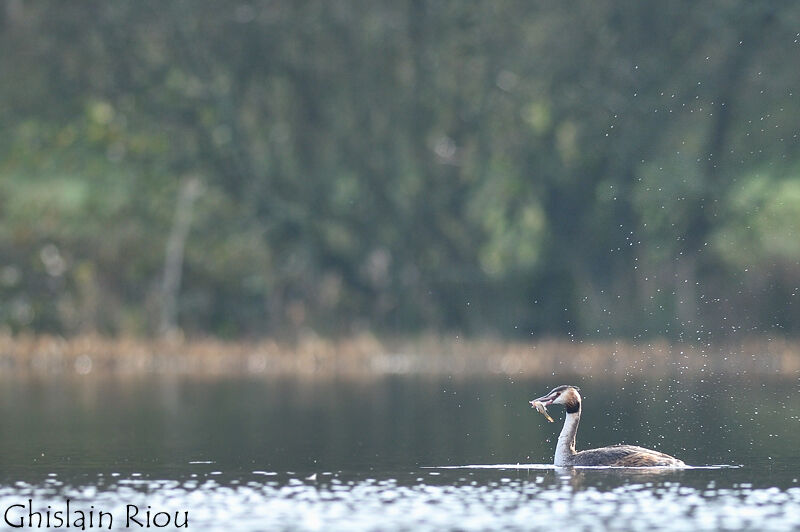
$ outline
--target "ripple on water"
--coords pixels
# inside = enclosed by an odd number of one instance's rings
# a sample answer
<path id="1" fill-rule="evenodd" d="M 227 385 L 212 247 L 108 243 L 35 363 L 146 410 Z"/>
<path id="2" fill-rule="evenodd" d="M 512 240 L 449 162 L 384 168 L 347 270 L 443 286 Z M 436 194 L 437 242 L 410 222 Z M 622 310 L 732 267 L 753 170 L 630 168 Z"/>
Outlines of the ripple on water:
<path id="1" fill-rule="evenodd" d="M 52 476 L 40 483 L 15 482 L 0 486 L 0 509 L 32 499 L 40 509 L 61 504 L 68 497 L 76 508 L 92 506 L 114 514 L 115 528 L 121 528 L 127 503 L 171 512 L 189 510 L 190 528 L 201 530 L 372 530 L 459 530 L 563 528 L 573 530 L 623 529 L 628 530 L 793 530 L 800 527 L 800 487 L 754 487 L 747 483 L 724 485 L 715 478 L 694 486 L 683 477 L 609 476 L 597 471 L 575 471 L 563 473 L 542 468 L 513 475 L 506 471 L 442 471 L 436 476 L 421 475 L 416 471 L 383 478 L 373 475 L 368 478 L 329 472 L 310 479 L 308 474 L 292 476 L 255 471 L 234 477 L 203 474 L 198 479 L 155 479 L 144 476 L 118 478 L 112 483 L 66 484 Z M 56 492 L 51 481 L 58 483 Z"/>

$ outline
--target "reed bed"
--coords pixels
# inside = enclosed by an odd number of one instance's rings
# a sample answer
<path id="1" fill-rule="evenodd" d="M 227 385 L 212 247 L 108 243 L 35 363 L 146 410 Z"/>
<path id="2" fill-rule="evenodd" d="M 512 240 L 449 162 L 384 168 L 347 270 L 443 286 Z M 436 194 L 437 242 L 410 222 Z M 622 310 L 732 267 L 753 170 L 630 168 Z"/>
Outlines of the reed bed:
<path id="1" fill-rule="evenodd" d="M 368 334 L 344 339 L 324 339 L 310 335 L 288 343 L 267 339 L 255 341 L 223 341 L 211 338 L 197 339 L 174 338 L 169 339 L 115 338 L 90 335 L 67 338 L 45 335 L 1 335 L 0 340 L 0 376 L 56 376 L 151 375 L 295 377 L 304 378 L 363 378 L 391 375 L 447 375 L 460 376 L 498 374 L 519 377 L 532 377 L 549 375 L 622 376 L 641 374 L 751 374 L 800 375 L 800 343 L 794 341 L 752 338 L 735 345 L 717 346 L 669 343 L 665 341 L 634 343 L 622 341 L 588 342 L 548 339 L 530 343 L 487 339 L 467 339 L 430 335 L 413 338 L 380 339 Z"/>

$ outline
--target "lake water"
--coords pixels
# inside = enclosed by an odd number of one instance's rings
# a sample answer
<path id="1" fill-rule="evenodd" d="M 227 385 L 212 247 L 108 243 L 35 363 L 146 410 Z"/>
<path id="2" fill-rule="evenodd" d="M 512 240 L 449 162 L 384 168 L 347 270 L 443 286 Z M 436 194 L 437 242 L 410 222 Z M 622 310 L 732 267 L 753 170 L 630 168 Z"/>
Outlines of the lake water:
<path id="1" fill-rule="evenodd" d="M 151 529 L 169 521 L 168 530 L 188 519 L 189 530 L 438 530 L 543 529 L 558 526 L 576 530 L 795 530 L 800 528 L 800 399 L 797 376 L 753 379 L 709 376 L 590 380 L 572 379 L 520 380 L 494 376 L 468 379 L 401 377 L 365 381 L 229 380 L 175 378 L 0 379 L 0 508 L 11 524 L 30 524 L 32 510 L 56 529 L 56 511 L 63 520 L 69 499 L 71 530 L 83 511 L 85 529 L 99 529 L 99 512 L 105 512 L 102 529 L 125 529 L 127 513 L 137 512 L 127 524 L 144 529 L 149 510 Z M 577 441 L 579 449 L 618 443 L 640 444 L 672 454 L 699 468 L 686 470 L 558 469 L 549 466 L 564 411 L 552 406 L 553 425 L 530 409 L 527 401 L 564 382 L 581 386 L 585 406 Z"/>

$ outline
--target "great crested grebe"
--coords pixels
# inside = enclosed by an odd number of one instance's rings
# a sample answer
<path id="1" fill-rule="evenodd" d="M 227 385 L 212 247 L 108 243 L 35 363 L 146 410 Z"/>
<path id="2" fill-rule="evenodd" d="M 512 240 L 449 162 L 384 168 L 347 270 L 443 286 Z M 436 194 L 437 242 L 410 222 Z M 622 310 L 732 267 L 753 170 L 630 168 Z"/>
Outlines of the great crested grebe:
<path id="1" fill-rule="evenodd" d="M 656 451 L 636 446 L 626 445 L 618 445 L 605 447 L 577 452 L 575 447 L 576 435 L 581 413 L 581 398 L 578 387 L 563 385 L 557 387 L 541 398 L 530 401 L 531 405 L 541 412 L 546 415 L 546 410 L 541 407 L 556 404 L 564 404 L 566 411 L 566 417 L 564 425 L 558 438 L 554 460 L 554 466 L 605 466 L 628 467 L 685 467 L 684 462 L 666 454 Z"/>

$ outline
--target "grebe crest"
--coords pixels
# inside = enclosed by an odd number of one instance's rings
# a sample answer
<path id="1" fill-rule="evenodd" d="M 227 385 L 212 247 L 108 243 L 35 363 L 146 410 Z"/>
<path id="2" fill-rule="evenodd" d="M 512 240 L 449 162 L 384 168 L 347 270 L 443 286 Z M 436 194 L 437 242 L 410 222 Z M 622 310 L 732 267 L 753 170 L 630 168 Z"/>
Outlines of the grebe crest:
<path id="1" fill-rule="evenodd" d="M 656 451 L 636 446 L 626 445 L 617 445 L 577 452 L 575 446 L 577 430 L 582 408 L 582 399 L 577 386 L 562 385 L 552 389 L 548 394 L 529 402 L 535 407 L 537 402 L 544 406 L 555 405 L 564 405 L 566 412 L 564 425 L 559 436 L 554 458 L 554 466 L 603 466 L 626 467 L 685 467 L 684 462 L 669 455 Z"/>

